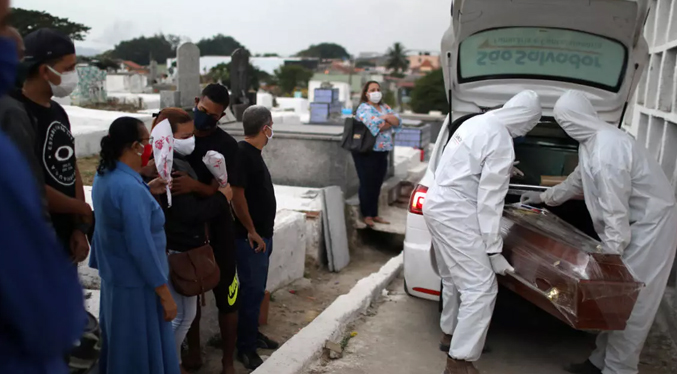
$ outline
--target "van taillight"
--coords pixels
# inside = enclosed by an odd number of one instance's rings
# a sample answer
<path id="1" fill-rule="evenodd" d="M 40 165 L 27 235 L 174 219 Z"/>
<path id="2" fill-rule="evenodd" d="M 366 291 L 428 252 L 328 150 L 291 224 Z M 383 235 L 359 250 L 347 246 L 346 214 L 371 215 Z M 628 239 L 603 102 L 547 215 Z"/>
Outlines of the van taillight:
<path id="1" fill-rule="evenodd" d="M 415 189 L 412 193 L 409 204 L 409 212 L 416 214 L 422 215 L 423 206 L 428 189 L 428 187 L 421 185 L 417 185 Z"/>

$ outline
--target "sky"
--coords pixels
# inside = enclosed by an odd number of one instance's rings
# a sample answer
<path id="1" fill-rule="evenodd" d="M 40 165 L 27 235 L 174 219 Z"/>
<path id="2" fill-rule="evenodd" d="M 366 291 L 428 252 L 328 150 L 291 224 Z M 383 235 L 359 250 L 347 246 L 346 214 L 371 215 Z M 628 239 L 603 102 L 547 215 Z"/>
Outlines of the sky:
<path id="1" fill-rule="evenodd" d="M 85 41 L 75 43 L 80 48 L 91 48 L 101 51 L 113 48 L 118 42 L 141 36 L 149 36 L 159 33 L 182 35 L 195 42 L 219 33 L 233 37 L 254 53 L 277 53 L 284 56 L 291 55 L 313 44 L 324 42 L 333 42 L 344 46 L 350 54 L 356 55 L 362 52 L 384 52 L 395 42 L 400 42 L 409 50 L 439 51 L 441 39 L 451 20 L 450 10 L 451 0 L 206 0 L 10 0 L 13 7 L 43 11 L 92 27 Z"/>

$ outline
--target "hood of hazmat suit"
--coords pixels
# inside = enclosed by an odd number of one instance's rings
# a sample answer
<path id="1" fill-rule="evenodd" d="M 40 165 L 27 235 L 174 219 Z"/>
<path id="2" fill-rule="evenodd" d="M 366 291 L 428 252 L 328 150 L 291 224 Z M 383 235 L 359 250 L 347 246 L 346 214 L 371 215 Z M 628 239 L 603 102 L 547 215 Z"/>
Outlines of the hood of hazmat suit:
<path id="1" fill-rule="evenodd" d="M 542 194 L 543 201 L 549 206 L 556 206 L 574 197 L 583 195 L 597 232 L 602 240 L 604 252 L 621 255 L 626 265 L 639 281 L 644 282 L 646 286 L 640 293 L 625 331 L 621 332 L 612 332 L 598 340 L 597 349 L 589 360 L 599 368 L 604 368 L 604 373 L 636 373 L 642 346 L 651 326 L 666 285 L 674 261 L 677 244 L 677 211 L 675 207 L 674 190 L 660 166 L 641 145 L 637 145 L 630 136 L 614 126 L 599 119 L 593 107 L 583 93 L 570 90 L 560 98 L 554 109 L 555 118 L 567 134 L 579 142 L 579 165 L 563 183 L 548 190 Z"/>
<path id="2" fill-rule="evenodd" d="M 427 195 L 424 209 L 427 216 L 447 221 L 452 220 L 471 221 L 475 223 L 459 234 L 482 237 L 487 254 L 501 253 L 502 245 L 500 230 L 500 222 L 510 179 L 510 173 L 514 159 L 513 138 L 524 136 L 535 127 L 541 116 L 541 108 L 538 95 L 533 91 L 524 91 L 512 98 L 501 108 L 470 119 L 460 126 L 454 134 L 445 149 L 436 170 L 434 183 Z M 449 235 L 460 235 L 450 231 Z"/>

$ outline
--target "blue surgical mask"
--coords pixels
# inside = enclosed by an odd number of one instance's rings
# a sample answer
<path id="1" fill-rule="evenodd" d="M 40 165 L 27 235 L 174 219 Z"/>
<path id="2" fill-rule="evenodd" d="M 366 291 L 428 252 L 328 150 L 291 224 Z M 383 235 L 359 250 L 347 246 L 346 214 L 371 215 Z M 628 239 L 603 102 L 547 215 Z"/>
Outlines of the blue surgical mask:
<path id="1" fill-rule="evenodd" d="M 17 48 L 15 43 L 12 39 L 5 37 L 0 37 L 0 96 L 3 95 L 15 87 L 16 77 L 18 62 Z"/>
<path id="2" fill-rule="evenodd" d="M 208 114 L 201 111 L 196 107 L 194 110 L 194 122 L 196 130 L 210 130 L 217 126 L 218 121 Z"/>

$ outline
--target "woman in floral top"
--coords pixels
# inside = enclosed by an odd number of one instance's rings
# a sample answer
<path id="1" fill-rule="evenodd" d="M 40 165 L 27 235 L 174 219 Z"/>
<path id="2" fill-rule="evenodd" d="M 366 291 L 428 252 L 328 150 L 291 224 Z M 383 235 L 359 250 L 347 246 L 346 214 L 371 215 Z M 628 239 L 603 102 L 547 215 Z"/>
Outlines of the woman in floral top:
<path id="1" fill-rule="evenodd" d="M 352 152 L 360 183 L 359 194 L 361 213 L 365 222 L 369 227 L 373 227 L 375 223 L 390 224 L 378 215 L 378 202 L 381 189 L 388 167 L 388 154 L 394 149 L 393 136 L 401 127 L 401 118 L 389 106 L 382 102 L 382 95 L 379 83 L 371 80 L 362 88 L 361 103 L 356 112 L 356 118 L 365 124 L 376 138 L 375 146 L 372 152 L 362 153 Z"/>

